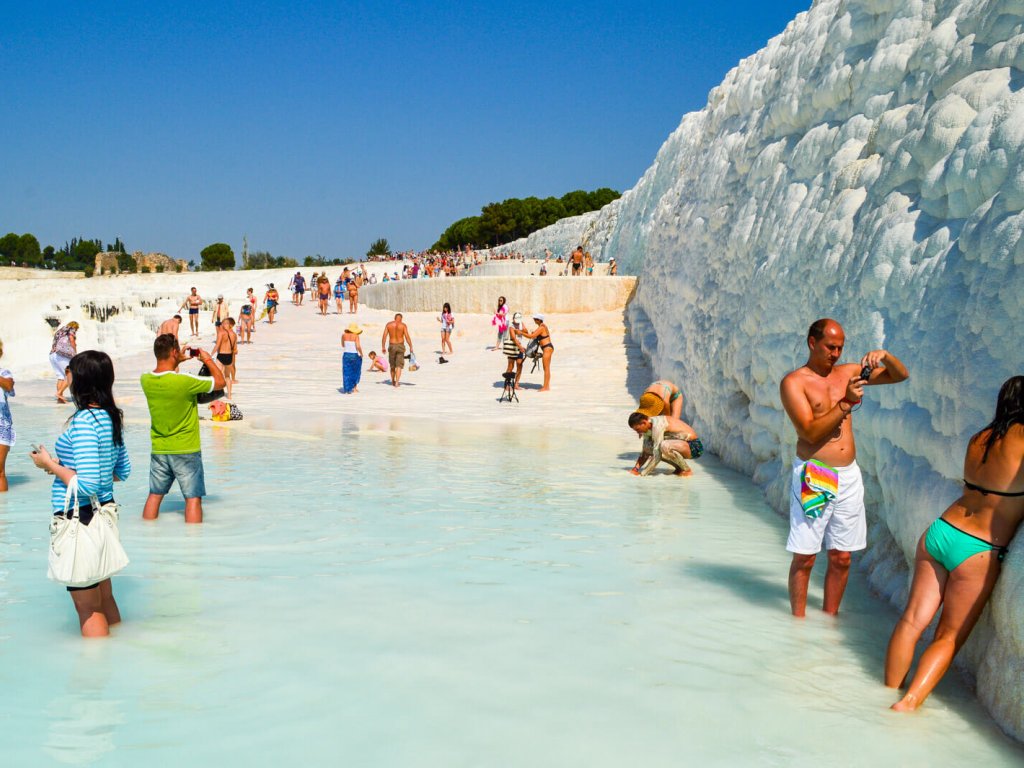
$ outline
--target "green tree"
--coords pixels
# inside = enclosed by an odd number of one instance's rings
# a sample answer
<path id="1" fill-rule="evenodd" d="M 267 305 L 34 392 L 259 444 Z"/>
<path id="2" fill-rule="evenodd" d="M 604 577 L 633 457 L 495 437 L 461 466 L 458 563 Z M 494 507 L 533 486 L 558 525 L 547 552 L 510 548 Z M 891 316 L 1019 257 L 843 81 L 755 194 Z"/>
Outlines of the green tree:
<path id="1" fill-rule="evenodd" d="M 133 256 L 122 250 L 117 253 L 117 263 L 119 272 L 136 272 L 138 268 L 137 262 Z"/>
<path id="2" fill-rule="evenodd" d="M 18 254 L 20 243 L 20 239 L 18 235 L 12 232 L 5 235 L 0 239 L 0 257 L 5 262 L 18 261 Z"/>
<path id="3" fill-rule="evenodd" d="M 203 271 L 232 270 L 235 268 L 235 261 L 234 254 L 230 246 L 224 243 L 214 243 L 204 248 L 201 252 Z"/>
<path id="4" fill-rule="evenodd" d="M 434 250 L 452 250 L 467 244 L 482 245 L 500 245 L 526 236 L 563 218 L 599 209 L 621 195 L 611 188 L 601 188 L 592 192 L 577 190 L 568 193 L 561 198 L 550 197 L 542 199 L 535 197 L 505 199 L 500 203 L 490 203 L 482 208 L 481 215 L 460 219 L 448 227 L 433 246 Z"/>
<path id="5" fill-rule="evenodd" d="M 26 263 L 31 266 L 37 266 L 42 264 L 42 256 L 39 242 L 34 235 L 27 233 L 19 237 L 18 254 L 18 261 Z"/>
<path id="6" fill-rule="evenodd" d="M 575 190 L 564 195 L 561 199 L 566 209 L 568 216 L 575 216 L 592 210 L 590 199 L 588 193 L 582 190 Z"/>
<path id="7" fill-rule="evenodd" d="M 604 187 L 590 193 L 591 210 L 598 210 L 602 208 L 620 197 L 620 193 L 610 188 Z"/>
<path id="8" fill-rule="evenodd" d="M 367 252 L 367 257 L 374 256 L 385 256 L 390 255 L 391 249 L 388 240 L 385 238 L 379 238 L 371 243 L 369 250 Z"/>

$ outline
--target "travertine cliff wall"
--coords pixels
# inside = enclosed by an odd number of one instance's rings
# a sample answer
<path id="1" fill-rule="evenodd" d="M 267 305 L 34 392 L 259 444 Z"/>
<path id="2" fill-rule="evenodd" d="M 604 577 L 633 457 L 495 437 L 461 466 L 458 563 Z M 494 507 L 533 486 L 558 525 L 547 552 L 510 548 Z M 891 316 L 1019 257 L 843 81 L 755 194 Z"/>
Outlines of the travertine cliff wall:
<path id="1" fill-rule="evenodd" d="M 966 439 L 992 417 L 996 392 L 1006 377 L 1024 372 L 1024 351 L 1017 336 L 1024 322 L 1024 6 L 1021 0 L 819 0 L 758 53 L 743 61 L 711 92 L 705 109 L 686 115 L 636 186 L 594 220 L 561 222 L 532 236 L 537 243 L 603 232 L 602 255 L 616 255 L 623 270 L 641 277 L 629 314 L 633 332 L 660 374 L 677 379 L 687 393 L 687 411 L 716 453 L 757 480 L 779 509 L 786 507 L 794 434 L 779 404 L 778 381 L 805 359 L 805 329 L 816 317 L 833 316 L 847 327 L 847 359 L 876 348 L 889 348 L 907 363 L 913 377 L 905 384 L 871 390 L 857 418 L 858 460 L 867 475 L 871 544 L 864 561 L 875 587 L 901 604 L 917 537 L 957 494 Z M 987 612 L 961 656 L 978 679 L 978 694 L 1009 733 L 1024 736 L 1024 541 L 1016 542 Z"/>

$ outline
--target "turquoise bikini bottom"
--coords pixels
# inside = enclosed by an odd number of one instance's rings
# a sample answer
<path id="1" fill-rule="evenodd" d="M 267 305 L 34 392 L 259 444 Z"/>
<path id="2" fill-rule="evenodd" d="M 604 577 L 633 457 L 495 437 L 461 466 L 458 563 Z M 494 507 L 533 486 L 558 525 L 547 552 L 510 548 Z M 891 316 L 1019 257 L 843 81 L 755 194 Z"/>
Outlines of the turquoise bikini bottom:
<path id="1" fill-rule="evenodd" d="M 951 572 L 971 556 L 985 551 L 996 551 L 998 560 L 1002 561 L 1008 551 L 1006 547 L 998 546 L 965 532 L 940 517 L 933 522 L 927 531 L 925 539 L 925 546 L 928 553 L 940 563 L 946 570 Z"/>

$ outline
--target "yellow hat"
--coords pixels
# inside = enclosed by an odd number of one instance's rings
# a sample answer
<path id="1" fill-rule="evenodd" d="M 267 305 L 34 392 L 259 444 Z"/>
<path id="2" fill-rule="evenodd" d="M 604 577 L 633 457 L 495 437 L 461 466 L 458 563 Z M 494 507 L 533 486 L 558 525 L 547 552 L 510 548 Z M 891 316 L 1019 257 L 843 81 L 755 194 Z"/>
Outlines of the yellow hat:
<path id="1" fill-rule="evenodd" d="M 640 399 L 637 412 L 649 417 L 653 417 L 662 414 L 665 409 L 664 402 L 660 397 L 655 394 L 647 392 L 643 394 Z"/>
<path id="2" fill-rule="evenodd" d="M 353 322 L 346 328 L 346 332 L 350 333 L 359 334 L 363 332 L 359 325 Z"/>

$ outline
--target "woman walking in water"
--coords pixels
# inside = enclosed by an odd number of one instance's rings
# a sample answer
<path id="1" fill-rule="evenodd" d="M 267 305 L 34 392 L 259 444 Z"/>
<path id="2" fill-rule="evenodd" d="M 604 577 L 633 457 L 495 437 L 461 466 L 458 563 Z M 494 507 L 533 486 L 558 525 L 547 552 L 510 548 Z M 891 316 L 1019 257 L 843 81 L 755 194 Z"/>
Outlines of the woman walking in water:
<path id="1" fill-rule="evenodd" d="M 113 397 L 114 370 L 110 357 L 103 352 L 90 350 L 74 356 L 69 363 L 70 390 L 77 408 L 66 429 L 57 440 L 53 457 L 41 446 L 30 454 L 33 464 L 55 476 L 51 493 L 51 506 L 55 516 L 64 514 L 66 489 L 73 478 L 77 478 L 78 494 L 71 502 L 77 506 L 81 526 L 104 524 L 101 517 L 92 523 L 99 511 L 92 508 L 92 498 L 103 507 L 113 502 L 113 482 L 128 479 L 131 467 L 123 438 L 123 416 Z M 109 627 L 121 619 L 109 577 L 88 587 L 67 587 L 79 618 L 82 637 L 109 636 Z"/>
<path id="2" fill-rule="evenodd" d="M 498 300 L 498 305 L 492 320 L 492 326 L 497 326 L 497 338 L 494 350 L 501 350 L 503 343 L 508 331 L 508 325 L 506 300 L 504 296 L 500 296 Z"/>
<path id="3" fill-rule="evenodd" d="M 0 492 L 8 492 L 8 482 L 6 474 L 6 461 L 9 451 L 15 444 L 16 435 L 8 399 L 15 395 L 14 384 L 15 384 L 12 372 L 0 365 Z M 3 344 L 0 340 L 0 359 L 3 355 Z"/>
<path id="4" fill-rule="evenodd" d="M 909 602 L 890 639 L 885 662 L 885 685 L 896 689 L 906 682 L 916 645 L 941 605 L 942 611 L 933 639 L 921 657 L 906 694 L 891 709 L 908 712 L 920 707 L 950 666 L 955 653 L 964 645 L 995 587 L 1007 549 L 1024 516 L 1024 375 L 1009 378 L 1000 389 L 993 421 L 969 440 L 963 474 L 964 493 L 935 520 L 919 540 Z"/>
<path id="5" fill-rule="evenodd" d="M 441 324 L 441 354 L 444 355 L 447 347 L 448 354 L 453 354 L 453 349 L 450 341 L 450 337 L 454 327 L 454 319 L 449 302 L 445 302 L 438 320 Z"/>
<path id="6" fill-rule="evenodd" d="M 67 401 L 64 397 L 64 393 L 68 385 L 66 375 L 70 359 L 77 354 L 77 343 L 76 336 L 80 325 L 73 320 L 57 330 L 54 336 L 49 357 L 53 370 L 57 377 L 56 384 L 56 401 L 64 405 Z"/>

